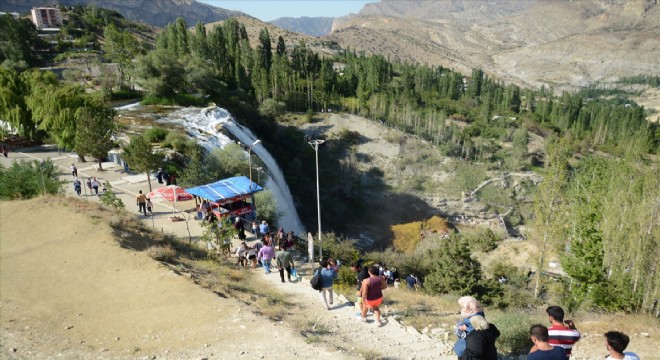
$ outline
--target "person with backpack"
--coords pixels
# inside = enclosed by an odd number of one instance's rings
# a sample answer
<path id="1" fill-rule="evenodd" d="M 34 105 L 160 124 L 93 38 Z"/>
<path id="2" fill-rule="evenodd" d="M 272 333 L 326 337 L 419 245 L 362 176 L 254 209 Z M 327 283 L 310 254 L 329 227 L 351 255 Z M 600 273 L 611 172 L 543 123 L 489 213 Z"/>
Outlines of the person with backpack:
<path id="1" fill-rule="evenodd" d="M 320 273 L 321 281 L 321 285 L 320 298 L 324 309 L 329 310 L 329 305 L 333 305 L 333 287 L 334 281 L 338 276 L 337 272 L 327 260 L 322 260 L 320 263 L 321 269 Z M 328 294 L 328 298 L 326 300 L 326 293 Z"/>

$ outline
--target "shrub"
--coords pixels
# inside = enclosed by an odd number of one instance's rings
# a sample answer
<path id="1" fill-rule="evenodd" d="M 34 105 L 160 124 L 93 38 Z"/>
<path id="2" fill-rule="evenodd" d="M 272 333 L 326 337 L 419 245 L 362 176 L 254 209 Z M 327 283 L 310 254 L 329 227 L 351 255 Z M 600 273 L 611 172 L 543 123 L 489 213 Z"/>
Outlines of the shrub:
<path id="1" fill-rule="evenodd" d="M 358 260 L 359 256 L 359 253 L 355 246 L 354 241 L 338 236 L 333 233 L 323 233 L 322 242 L 324 258 L 331 257 L 342 262 L 343 264 L 348 265 Z"/>
<path id="2" fill-rule="evenodd" d="M 197 143 L 192 139 L 183 134 L 173 132 L 169 132 L 162 143 L 164 147 L 172 148 L 174 150 L 182 154 L 187 154 L 192 151 L 197 149 Z"/>
<path id="3" fill-rule="evenodd" d="M 500 331 L 501 335 L 497 340 L 497 344 L 498 352 L 503 354 L 518 355 L 526 354 L 532 346 L 529 336 L 529 328 L 535 323 L 529 316 L 521 316 L 520 312 L 511 311 L 505 312 L 492 312 L 487 314 L 489 322 L 495 324 Z"/>
<path id="4" fill-rule="evenodd" d="M 153 127 L 148 129 L 143 133 L 143 135 L 144 139 L 149 142 L 152 143 L 159 143 L 166 139 L 170 132 L 169 130 L 161 127 Z"/>
<path id="5" fill-rule="evenodd" d="M 472 233 L 463 234 L 462 237 L 470 244 L 473 249 L 485 252 L 489 252 L 497 248 L 498 242 L 502 239 L 491 230 L 488 227 Z"/>
<path id="6" fill-rule="evenodd" d="M 151 246 L 147 251 L 148 255 L 155 260 L 160 261 L 167 262 L 171 262 L 175 259 L 176 255 L 176 251 L 170 244 L 163 246 Z"/>
<path id="7" fill-rule="evenodd" d="M 103 205 L 117 209 L 124 209 L 125 206 L 122 200 L 116 196 L 114 192 L 112 191 L 112 187 L 110 183 L 106 181 L 105 187 L 107 191 L 100 196 L 100 201 Z"/>
<path id="8" fill-rule="evenodd" d="M 413 252 L 417 246 L 420 240 L 420 230 L 422 227 L 422 222 L 410 222 L 412 223 L 393 225 L 390 227 L 394 235 L 393 246 L 394 244 L 395 249 L 409 254 Z"/>
<path id="9" fill-rule="evenodd" d="M 31 162 L 20 162 L 14 161 L 9 168 L 5 168 L 0 164 L 0 199 L 29 199 L 45 193 L 52 194 L 57 194 L 60 192 L 62 183 L 59 179 L 58 173 L 52 161 L 50 159 L 40 162 L 35 160 Z"/>
<path id="10" fill-rule="evenodd" d="M 283 114 L 285 110 L 285 105 L 283 102 L 279 102 L 273 99 L 266 99 L 259 107 L 258 111 L 261 116 L 269 118 L 275 118 L 278 116 Z"/>

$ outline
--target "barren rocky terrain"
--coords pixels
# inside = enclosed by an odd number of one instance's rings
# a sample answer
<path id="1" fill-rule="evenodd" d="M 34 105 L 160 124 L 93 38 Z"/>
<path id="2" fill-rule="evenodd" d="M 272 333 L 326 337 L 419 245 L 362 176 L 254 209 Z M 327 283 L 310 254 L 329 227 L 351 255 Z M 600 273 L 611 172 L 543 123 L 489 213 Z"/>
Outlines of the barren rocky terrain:
<path id="1" fill-rule="evenodd" d="M 614 1 L 589 0 L 574 2 L 556 0 L 544 1 L 529 0 L 525 1 L 390 1 L 366 4 L 360 14 L 336 19 L 329 37 L 343 45 L 370 53 L 378 53 L 398 60 L 444 66 L 465 72 L 477 67 L 508 82 L 536 86 L 553 86 L 558 90 L 575 88 L 599 81 L 612 81 L 619 77 L 641 74 L 657 74 L 660 64 L 660 7 L 657 1 L 618 0 Z"/>

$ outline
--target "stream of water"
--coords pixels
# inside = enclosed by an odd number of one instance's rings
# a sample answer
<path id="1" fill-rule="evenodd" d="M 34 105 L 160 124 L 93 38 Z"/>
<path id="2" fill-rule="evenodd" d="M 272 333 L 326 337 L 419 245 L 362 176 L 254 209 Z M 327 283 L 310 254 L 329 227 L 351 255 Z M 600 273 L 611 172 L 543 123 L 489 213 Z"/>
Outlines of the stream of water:
<path id="1" fill-rule="evenodd" d="M 256 136 L 247 128 L 236 122 L 228 111 L 219 107 L 203 108 L 190 107 L 176 110 L 157 121 L 181 124 L 198 142 L 201 146 L 210 151 L 216 148 L 222 148 L 227 144 L 236 142 L 219 131 L 223 128 L 233 135 L 240 142 L 249 146 L 257 140 Z M 279 166 L 275 160 L 263 145 L 260 143 L 252 147 L 252 152 L 259 157 L 268 171 L 268 178 L 264 184 L 259 184 L 271 191 L 276 201 L 279 218 L 278 224 L 269 224 L 283 227 L 286 232 L 292 230 L 298 234 L 306 234 L 305 229 L 297 213 L 290 190 Z"/>

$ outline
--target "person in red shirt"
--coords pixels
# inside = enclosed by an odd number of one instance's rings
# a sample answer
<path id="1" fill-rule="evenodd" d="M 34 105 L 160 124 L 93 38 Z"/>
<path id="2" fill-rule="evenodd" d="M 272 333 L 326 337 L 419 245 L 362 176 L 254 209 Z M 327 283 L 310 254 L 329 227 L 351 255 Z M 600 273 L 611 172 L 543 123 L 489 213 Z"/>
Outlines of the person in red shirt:
<path id="1" fill-rule="evenodd" d="M 580 340 L 581 336 L 575 327 L 574 321 L 568 320 L 564 321 L 564 310 L 558 306 L 551 306 L 546 309 L 551 326 L 548 329 L 549 338 L 548 343 L 554 346 L 560 346 L 564 348 L 568 357 L 571 357 L 571 351 L 576 342 Z"/>

